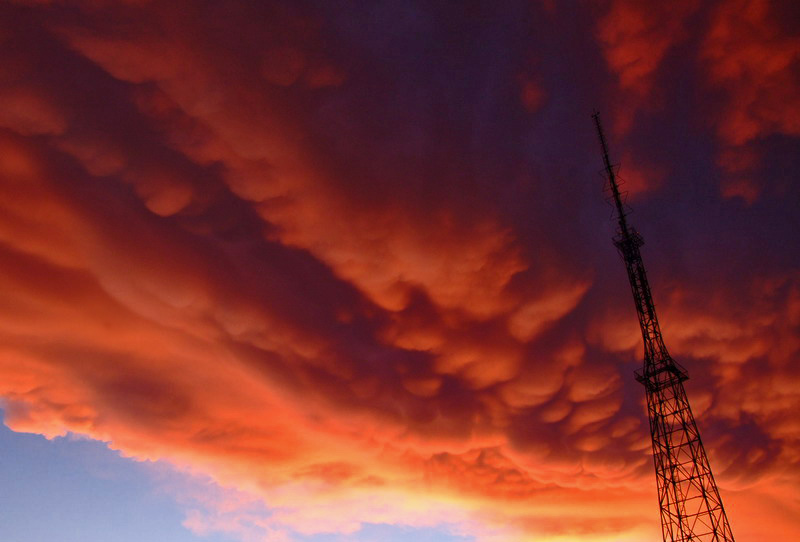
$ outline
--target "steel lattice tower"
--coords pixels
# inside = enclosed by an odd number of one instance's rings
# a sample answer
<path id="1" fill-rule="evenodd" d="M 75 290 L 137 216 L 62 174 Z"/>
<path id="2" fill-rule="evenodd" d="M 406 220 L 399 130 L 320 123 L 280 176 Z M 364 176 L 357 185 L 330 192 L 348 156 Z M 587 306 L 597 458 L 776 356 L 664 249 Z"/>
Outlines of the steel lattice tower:
<path id="1" fill-rule="evenodd" d="M 663 537 L 663 542 L 733 542 L 734 538 L 682 383 L 688 378 L 687 371 L 671 358 L 664 344 L 640 251 L 644 242 L 640 234 L 627 223 L 625 209 L 616 174 L 617 167 L 610 162 L 606 141 L 597 112 L 593 117 L 601 145 L 606 175 L 617 217 L 618 228 L 614 243 L 625 263 L 632 291 L 644 343 L 644 360 L 642 369 L 635 372 L 636 379 L 644 385 L 646 393 Z"/>

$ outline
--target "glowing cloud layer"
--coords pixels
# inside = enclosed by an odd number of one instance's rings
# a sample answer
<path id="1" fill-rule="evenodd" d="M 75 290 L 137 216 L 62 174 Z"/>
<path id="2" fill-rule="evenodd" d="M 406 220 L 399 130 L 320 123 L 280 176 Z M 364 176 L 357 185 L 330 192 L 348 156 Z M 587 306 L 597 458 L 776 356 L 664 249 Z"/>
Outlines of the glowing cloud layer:
<path id="1" fill-rule="evenodd" d="M 53 436 L 69 430 L 106 441 L 134 458 L 165 459 L 239 490 L 208 498 L 206 513 L 191 512 L 186 525 L 198 531 L 240 530 L 241 514 L 276 542 L 293 533 L 355 532 L 363 522 L 431 526 L 447 523 L 482 540 L 655 540 L 658 525 L 642 391 L 630 376 L 642 348 L 622 268 L 609 241 L 612 231 L 595 172 L 600 164 L 589 115 L 593 106 L 611 112 L 614 153 L 624 157 L 640 226 L 668 345 L 693 375 L 688 388 L 738 538 L 800 537 L 799 513 L 800 303 L 796 172 L 800 129 L 800 38 L 791 2 L 681 2 L 659 11 L 628 1 L 599 2 L 574 13 L 562 5 L 510 3 L 506 13 L 487 3 L 456 11 L 450 5 L 389 2 L 342 7 L 326 2 L 17 2 L 0 6 L 0 288 L 0 393 L 10 428 Z M 272 512 L 253 516 L 252 499 L 263 500 Z"/>

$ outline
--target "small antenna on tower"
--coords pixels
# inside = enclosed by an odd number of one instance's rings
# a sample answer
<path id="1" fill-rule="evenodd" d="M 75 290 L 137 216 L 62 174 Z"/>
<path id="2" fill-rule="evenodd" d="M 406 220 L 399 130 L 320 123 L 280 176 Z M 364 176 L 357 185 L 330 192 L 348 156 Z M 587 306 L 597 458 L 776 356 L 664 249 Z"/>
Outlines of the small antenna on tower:
<path id="1" fill-rule="evenodd" d="M 617 177 L 617 173 L 618 165 L 613 165 L 610 159 L 608 148 L 605 136 L 600 119 L 600 113 L 596 111 L 591 115 L 594 120 L 601 148 L 604 165 L 604 171 L 608 182 L 608 186 L 612 194 L 612 202 L 615 207 L 619 228 L 620 237 L 625 238 L 630 237 L 631 233 L 628 226 L 626 218 L 627 214 L 623 199 L 623 195 L 620 189 L 620 183 Z"/>

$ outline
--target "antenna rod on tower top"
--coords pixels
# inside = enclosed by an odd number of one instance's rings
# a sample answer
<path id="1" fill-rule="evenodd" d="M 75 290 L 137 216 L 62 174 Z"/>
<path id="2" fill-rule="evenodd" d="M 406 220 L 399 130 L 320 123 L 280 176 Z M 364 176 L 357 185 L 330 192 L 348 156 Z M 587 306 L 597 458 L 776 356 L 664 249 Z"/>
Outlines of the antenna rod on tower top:
<path id="1" fill-rule="evenodd" d="M 602 151 L 605 169 L 606 174 L 612 191 L 614 202 L 617 212 L 621 237 L 625 239 L 629 238 L 630 234 L 626 219 L 626 215 L 614 168 L 610 160 L 606 141 L 599 116 L 599 111 L 592 114 L 596 127 Z"/>

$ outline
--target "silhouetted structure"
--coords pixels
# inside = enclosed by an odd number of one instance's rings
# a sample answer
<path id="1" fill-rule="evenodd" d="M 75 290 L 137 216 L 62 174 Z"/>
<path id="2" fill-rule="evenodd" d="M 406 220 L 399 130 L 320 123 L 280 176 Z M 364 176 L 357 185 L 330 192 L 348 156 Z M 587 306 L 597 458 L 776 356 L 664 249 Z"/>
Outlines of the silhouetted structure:
<path id="1" fill-rule="evenodd" d="M 659 499 L 663 540 L 667 542 L 733 542 L 734 540 L 682 382 L 688 378 L 687 371 L 672 359 L 664 344 L 640 252 L 643 240 L 640 234 L 628 224 L 616 172 L 617 167 L 610 162 L 607 146 L 598 113 L 593 115 L 601 145 L 606 175 L 617 215 L 618 229 L 614 243 L 625 262 L 644 342 L 644 367 L 635 373 L 636 379 L 645 386 Z"/>

